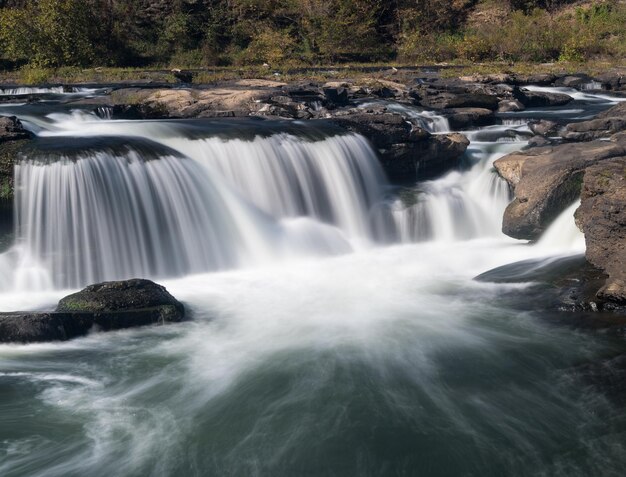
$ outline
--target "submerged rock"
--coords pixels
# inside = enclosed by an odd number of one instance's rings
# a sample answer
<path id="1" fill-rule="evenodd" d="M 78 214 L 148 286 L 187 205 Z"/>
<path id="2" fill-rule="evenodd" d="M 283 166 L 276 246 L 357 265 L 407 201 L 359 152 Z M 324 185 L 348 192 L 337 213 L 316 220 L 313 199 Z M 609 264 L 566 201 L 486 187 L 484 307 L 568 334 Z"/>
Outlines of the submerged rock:
<path id="1" fill-rule="evenodd" d="M 54 312 L 40 313 L 32 312 L 0 313 L 0 342 L 33 342 L 62 341 L 86 335 L 92 331 L 108 331 L 157 324 L 182 321 L 185 317 L 185 307 L 168 293 L 165 288 L 148 280 L 134 279 L 125 281 L 108 282 L 90 286 L 79 292 L 62 299 Z"/>

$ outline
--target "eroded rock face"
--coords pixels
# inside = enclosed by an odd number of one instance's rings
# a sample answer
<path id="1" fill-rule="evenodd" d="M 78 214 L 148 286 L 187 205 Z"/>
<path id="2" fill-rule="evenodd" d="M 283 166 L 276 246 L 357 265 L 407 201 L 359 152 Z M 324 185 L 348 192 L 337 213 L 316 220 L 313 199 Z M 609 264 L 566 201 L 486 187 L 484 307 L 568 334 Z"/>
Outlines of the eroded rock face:
<path id="1" fill-rule="evenodd" d="M 447 171 L 456 166 L 469 145 L 469 140 L 459 133 L 431 135 L 416 123 L 400 114 L 377 110 L 370 111 L 359 109 L 343 111 L 332 118 L 334 123 L 345 129 L 365 136 L 379 152 L 382 165 L 389 179 L 394 182 L 403 183 L 432 178 Z"/>
<path id="2" fill-rule="evenodd" d="M 499 174 L 514 188 L 515 198 L 505 211 L 503 222 L 503 232 L 512 237 L 520 239 L 536 240 L 556 217 L 579 197 L 585 169 L 605 160 L 626 155 L 626 136 L 618 136 L 611 141 L 602 141 L 535 148 L 522 152 L 510 154 L 496 161 L 494 165 Z"/>
<path id="3" fill-rule="evenodd" d="M 168 293 L 165 288 L 148 280 L 135 279 L 126 281 L 102 283 L 90 286 L 79 292 L 64 298 L 60 301 L 55 312 L 45 313 L 0 313 L 0 342 L 33 342 L 62 341 L 86 335 L 92 331 L 108 331 L 157 324 L 182 321 L 185 317 L 185 307 Z"/>
<path id="4" fill-rule="evenodd" d="M 585 171 L 581 198 L 581 206 L 576 213 L 577 224 L 585 234 L 586 246 L 586 256 L 589 262 L 608 273 L 607 281 L 597 294 L 598 298 L 622 306 L 626 305 L 626 153 L 621 157 L 604 161 L 590 167 Z"/>

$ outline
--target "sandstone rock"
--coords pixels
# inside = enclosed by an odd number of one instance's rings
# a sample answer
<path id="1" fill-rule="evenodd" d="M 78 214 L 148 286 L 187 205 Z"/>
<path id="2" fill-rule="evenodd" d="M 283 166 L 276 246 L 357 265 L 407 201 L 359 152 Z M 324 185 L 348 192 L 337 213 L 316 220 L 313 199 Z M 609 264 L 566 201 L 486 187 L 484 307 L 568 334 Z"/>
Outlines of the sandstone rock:
<path id="1" fill-rule="evenodd" d="M 579 197 L 584 169 L 602 161 L 624 155 L 626 150 L 626 137 L 614 137 L 612 141 L 596 141 L 585 143 L 565 144 L 551 147 L 533 148 L 523 152 L 514 153 L 497 160 L 494 165 L 499 174 L 507 180 L 514 189 L 515 199 L 506 209 L 503 221 L 503 232 L 513 238 L 535 240 L 556 217 L 561 212 Z"/>
<path id="2" fill-rule="evenodd" d="M 590 167 L 585 171 L 581 199 L 581 206 L 576 213 L 576 219 L 578 226 L 584 231 L 587 248 L 586 255 L 589 262 L 603 270 L 609 275 L 605 284 L 598 292 L 598 298 L 620 305 L 626 305 L 626 153 L 621 157 L 603 161 Z"/>

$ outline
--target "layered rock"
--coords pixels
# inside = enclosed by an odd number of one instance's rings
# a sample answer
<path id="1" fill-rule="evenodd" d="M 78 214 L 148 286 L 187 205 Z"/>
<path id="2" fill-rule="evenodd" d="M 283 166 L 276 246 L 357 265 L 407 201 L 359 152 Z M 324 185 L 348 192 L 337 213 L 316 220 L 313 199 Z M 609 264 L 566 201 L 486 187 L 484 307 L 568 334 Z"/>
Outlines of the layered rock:
<path id="1" fill-rule="evenodd" d="M 601 113 L 594 119 L 587 121 L 568 124 L 563 132 L 563 138 L 570 141 L 587 141 L 609 137 L 618 132 L 626 130 L 626 102 L 623 102 Z"/>
<path id="2" fill-rule="evenodd" d="M 515 198 L 505 211 L 503 222 L 503 232 L 513 238 L 536 240 L 546 228 L 562 211 L 579 197 L 585 169 L 605 160 L 623 156 L 626 152 L 626 136 L 618 135 L 610 141 L 594 141 L 585 143 L 533 148 L 527 151 L 514 153 L 497 160 L 494 165 L 499 174 L 509 182 L 515 193 Z"/>
<path id="3" fill-rule="evenodd" d="M 586 246 L 586 256 L 589 262 L 601 269 L 608 275 L 607 281 L 597 294 L 598 298 L 613 304 L 626 305 L 626 152 L 620 157 L 604 161 L 590 167 L 585 171 L 581 199 L 581 206 L 576 213 L 577 224 L 585 234 Z"/>
<path id="4" fill-rule="evenodd" d="M 185 307 L 168 293 L 165 288 L 148 280 L 134 279 L 126 281 L 102 283 L 90 286 L 79 292 L 62 299 L 54 312 L 44 313 L 0 313 L 0 342 L 31 342 L 62 341 L 86 335 L 92 331 L 108 331 L 148 325 L 182 321 L 185 317 Z"/>

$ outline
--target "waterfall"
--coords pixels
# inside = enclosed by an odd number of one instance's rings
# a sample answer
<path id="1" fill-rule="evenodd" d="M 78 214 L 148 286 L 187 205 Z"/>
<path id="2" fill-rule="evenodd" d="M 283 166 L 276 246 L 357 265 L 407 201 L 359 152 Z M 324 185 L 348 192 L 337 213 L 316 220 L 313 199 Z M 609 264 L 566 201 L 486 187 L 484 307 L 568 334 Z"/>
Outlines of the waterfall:
<path id="1" fill-rule="evenodd" d="M 585 252 L 585 238 L 583 234 L 576 225 L 574 217 L 575 212 L 580 206 L 581 202 L 578 200 L 565 209 L 550 225 L 543 234 L 536 245 L 539 248 L 554 250 L 559 252 L 568 251 Z"/>
<path id="2" fill-rule="evenodd" d="M 501 226 L 502 215 L 511 198 L 511 193 L 508 185 L 493 168 L 493 161 L 521 147 L 521 143 L 489 143 L 473 142 L 467 152 L 468 159 L 473 165 L 466 171 L 453 171 L 439 179 L 421 183 L 407 205 L 405 200 L 399 199 L 391 204 L 391 212 L 398 240 L 405 243 L 426 240 L 449 241 L 465 240 L 482 237 L 502 237 Z"/>
<path id="3" fill-rule="evenodd" d="M 23 251 L 19 260 L 31 264 L 28 274 L 32 275 L 32 264 L 37 264 L 49 274 L 49 281 L 57 287 L 74 287 L 98 281 L 138 276 L 151 277 L 173 276 L 239 266 L 272 253 L 271 243 L 281 239 L 281 230 L 264 215 L 252 210 L 214 181 L 199 164 L 161 146 L 145 141 L 118 141 L 110 137 L 104 144 L 78 139 L 70 140 L 71 148 L 57 140 L 42 142 L 39 153 L 24 159 L 16 167 L 17 246 Z M 25 269 L 18 266 L 16 281 L 25 286 L 19 275 Z"/>
<path id="4" fill-rule="evenodd" d="M 370 208 L 382 199 L 385 178 L 374 152 L 363 137 L 356 135 L 335 135 L 314 142 L 302 139 L 296 136 L 282 133 L 266 137 L 257 137 L 252 141 L 237 139 L 225 141 L 217 137 L 195 140 L 180 138 L 165 140 L 166 144 L 204 165 L 212 175 L 219 174 L 247 200 L 275 218 L 306 216 L 337 226 L 351 237 L 364 240 L 372 238 L 374 232 L 369 216 Z"/>
<path id="5" fill-rule="evenodd" d="M 46 94 L 66 94 L 89 93 L 97 92 L 97 89 L 92 88 L 57 86 L 53 87 L 26 87 L 4 88 L 0 89 L 0 96 L 18 96 L 23 95 Z"/>

